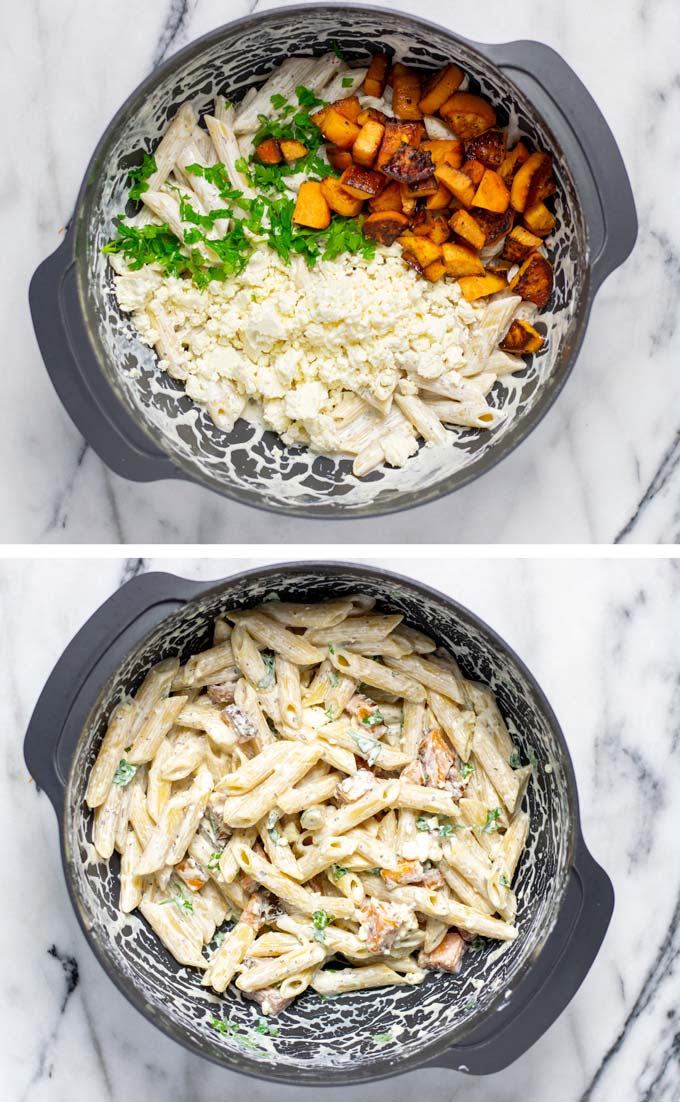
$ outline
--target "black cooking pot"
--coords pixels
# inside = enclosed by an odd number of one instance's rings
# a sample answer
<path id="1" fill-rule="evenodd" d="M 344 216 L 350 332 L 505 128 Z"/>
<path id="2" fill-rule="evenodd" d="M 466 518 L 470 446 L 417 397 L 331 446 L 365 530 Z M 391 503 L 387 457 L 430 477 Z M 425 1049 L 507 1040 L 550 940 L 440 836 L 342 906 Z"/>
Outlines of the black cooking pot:
<path id="1" fill-rule="evenodd" d="M 375 568 L 320 561 L 260 567 L 209 586 L 164 574 L 148 574 L 128 582 L 95 613 L 66 648 L 39 698 L 25 739 L 25 756 L 29 771 L 53 803 L 60 823 L 62 863 L 72 903 L 87 939 L 111 979 L 141 1013 L 179 1043 L 229 1069 L 299 1086 L 354 1084 L 430 1065 L 482 1075 L 500 1070 L 519 1057 L 548 1029 L 576 992 L 597 954 L 613 910 L 613 890 L 607 875 L 591 857 L 581 835 L 576 784 L 567 746 L 555 715 L 532 675 L 504 641 L 470 611 L 425 585 Z M 347 994 L 327 1001 L 310 992 L 276 1019 L 279 1036 L 263 1038 L 252 1030 L 255 1009 L 232 987 L 222 998 L 202 987 L 197 971 L 179 966 L 138 914 L 124 915 L 118 911 L 118 857 L 101 863 L 92 846 L 92 818 L 84 804 L 86 780 L 114 705 L 126 694 L 135 692 L 151 665 L 176 653 L 183 658 L 210 645 L 212 621 L 222 611 L 256 604 L 272 591 L 285 600 L 313 601 L 360 591 L 376 598 L 378 608 L 402 611 L 408 624 L 432 635 L 457 658 L 465 675 L 490 685 L 523 756 L 535 755 L 534 777 L 528 791 L 529 837 L 516 874 L 519 938 L 499 951 L 498 943 L 466 956 L 459 975 L 429 974 L 423 984 Z M 225 1036 L 209 1024 L 214 1014 L 242 1028 Z"/>
<path id="2" fill-rule="evenodd" d="M 448 30 L 408 14 L 354 4 L 268 10 L 226 25 L 191 44 L 152 73 L 131 95 L 108 126 L 88 166 L 64 243 L 35 271 L 30 290 L 31 314 L 45 364 L 66 410 L 91 447 L 118 474 L 140 482 L 183 477 L 244 503 L 308 517 L 351 518 L 385 513 L 429 502 L 470 482 L 512 451 L 546 414 L 568 378 L 581 345 L 593 299 L 601 283 L 631 252 L 637 231 L 634 203 L 622 158 L 607 123 L 578 77 L 554 50 L 534 41 L 486 45 L 462 40 Z M 138 341 L 130 320 L 117 309 L 108 262 L 100 249 L 114 233 L 113 217 L 125 208 L 129 167 L 155 146 L 178 106 L 189 97 L 203 111 L 218 90 L 235 101 L 289 55 L 326 53 L 336 41 L 350 61 L 365 62 L 378 43 L 424 68 L 455 60 L 497 108 L 500 124 L 516 127 L 540 149 L 550 151 L 555 162 L 557 227 L 549 246 L 556 273 L 551 309 L 540 317 L 549 337 L 546 349 L 522 375 L 497 381 L 491 400 L 509 411 L 509 417 L 493 431 L 460 431 L 453 447 L 425 448 L 402 469 L 383 468 L 360 480 L 353 475 L 350 460 L 318 456 L 300 447 L 285 447 L 277 436 L 240 420 L 231 433 L 223 433 L 170 376 L 158 370 L 155 353 Z"/>

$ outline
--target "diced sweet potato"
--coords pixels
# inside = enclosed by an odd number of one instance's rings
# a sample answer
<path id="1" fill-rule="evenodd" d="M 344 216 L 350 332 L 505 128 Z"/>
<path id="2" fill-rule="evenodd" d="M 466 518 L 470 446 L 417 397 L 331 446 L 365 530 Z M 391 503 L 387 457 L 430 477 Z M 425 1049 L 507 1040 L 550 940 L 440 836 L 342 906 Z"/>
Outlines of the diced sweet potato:
<path id="1" fill-rule="evenodd" d="M 510 205 L 510 193 L 506 185 L 498 173 L 491 169 L 485 169 L 483 176 L 479 185 L 473 201 L 473 206 L 488 210 L 495 213 L 504 213 Z"/>
<path id="2" fill-rule="evenodd" d="M 411 224 L 412 232 L 418 236 L 427 236 L 437 244 L 441 244 L 449 239 L 450 233 L 446 217 L 442 212 L 423 210 L 415 214 Z"/>
<path id="3" fill-rule="evenodd" d="M 432 175 L 425 179 L 401 184 L 405 188 L 408 196 L 417 198 L 422 197 L 426 197 L 436 193 L 438 185 L 435 177 Z"/>
<path id="4" fill-rule="evenodd" d="M 485 234 L 485 247 L 495 244 L 499 241 L 511 230 L 514 219 L 514 213 L 510 207 L 503 213 L 496 213 L 473 206 L 471 213 L 477 223 L 483 230 Z"/>
<path id="5" fill-rule="evenodd" d="M 467 207 L 471 206 L 475 195 L 475 186 L 466 174 L 445 164 L 442 164 L 435 168 L 435 176 L 452 194 L 463 206 Z"/>
<path id="6" fill-rule="evenodd" d="M 331 106 L 339 113 L 355 124 L 362 109 L 358 98 L 355 94 L 351 96 L 344 97 L 332 103 Z"/>
<path id="7" fill-rule="evenodd" d="M 482 276 L 465 276 L 459 279 L 458 283 L 465 298 L 469 303 L 507 288 L 508 284 L 504 276 L 500 274 L 488 273 Z"/>
<path id="8" fill-rule="evenodd" d="M 532 325 L 523 320 L 514 320 L 499 346 L 502 351 L 514 354 L 535 354 L 544 346 L 544 339 Z"/>
<path id="9" fill-rule="evenodd" d="M 419 860 L 399 859 L 394 862 L 394 867 L 390 868 L 381 868 L 380 875 L 387 887 L 391 889 L 400 886 L 418 883 L 422 880 L 424 869 L 422 864 Z"/>
<path id="10" fill-rule="evenodd" d="M 467 276 L 484 276 L 484 270 L 482 262 L 477 254 L 466 245 L 455 243 L 443 243 L 442 248 L 442 258 L 448 273 L 454 277 Z"/>
<path id="11" fill-rule="evenodd" d="M 333 108 L 329 106 L 321 123 L 321 132 L 327 140 L 342 149 L 351 148 L 360 131 L 360 127 Z"/>
<path id="12" fill-rule="evenodd" d="M 425 278 L 432 282 L 436 282 L 446 274 L 446 267 L 442 260 L 439 259 L 434 261 L 425 268 L 423 272 Z"/>
<path id="13" fill-rule="evenodd" d="M 383 191 L 369 200 L 369 206 L 371 211 L 376 212 L 388 210 L 392 210 L 401 211 L 402 207 L 401 196 L 401 188 L 399 183 L 395 181 L 391 181 Z"/>
<path id="14" fill-rule="evenodd" d="M 464 73 L 459 67 L 453 64 L 449 64 L 434 74 L 427 82 L 419 104 L 421 112 L 425 115 L 434 114 L 451 95 L 456 91 L 463 79 Z"/>
<path id="15" fill-rule="evenodd" d="M 368 167 L 372 166 L 381 144 L 385 128 L 380 122 L 369 120 L 362 125 L 362 127 L 352 147 L 352 157 L 358 163 Z"/>
<path id="16" fill-rule="evenodd" d="M 455 212 L 451 218 L 449 223 L 454 232 L 473 248 L 478 251 L 485 246 L 485 232 L 475 220 L 473 216 L 466 211 L 461 209 Z"/>
<path id="17" fill-rule="evenodd" d="M 416 147 L 420 146 L 422 140 L 424 128 L 422 123 L 413 121 L 404 121 L 388 118 L 385 123 L 385 131 L 376 161 L 376 167 L 380 168 L 391 159 L 403 143 Z"/>
<path id="18" fill-rule="evenodd" d="M 357 124 L 363 126 L 369 121 L 376 121 L 384 125 L 388 117 L 385 113 L 372 107 L 362 109 L 362 110 L 356 120 Z"/>
<path id="19" fill-rule="evenodd" d="M 404 183 L 399 184 L 400 189 L 401 203 L 402 209 L 404 213 L 410 216 L 416 211 L 419 200 L 418 197 L 409 193 L 408 185 Z"/>
<path id="20" fill-rule="evenodd" d="M 440 107 L 439 112 L 457 136 L 463 140 L 468 141 L 496 124 L 496 114 L 492 106 L 480 96 L 470 93 L 456 91 Z"/>
<path id="21" fill-rule="evenodd" d="M 427 954 L 423 949 L 418 953 L 418 966 L 427 970 L 434 970 L 454 973 L 459 971 L 466 943 L 457 931 L 449 931 L 436 948 Z"/>
<path id="22" fill-rule="evenodd" d="M 373 54 L 373 56 L 364 80 L 363 87 L 364 94 L 376 98 L 381 98 L 385 89 L 389 73 L 389 60 L 387 55 L 383 53 Z"/>
<path id="23" fill-rule="evenodd" d="M 536 201 L 536 195 L 539 189 L 551 175 L 552 170 L 551 157 L 547 154 L 538 152 L 530 155 L 528 159 L 520 166 L 513 179 L 511 189 L 511 202 L 514 209 L 519 212 L 523 212 Z"/>
<path id="24" fill-rule="evenodd" d="M 403 250 L 401 255 L 403 260 L 419 274 L 424 275 L 424 269 L 414 254 L 408 250 Z"/>
<path id="25" fill-rule="evenodd" d="M 417 147 L 402 143 L 391 158 L 381 166 L 383 172 L 392 178 L 409 184 L 429 178 L 433 175 L 434 165 L 430 153 Z"/>
<path id="26" fill-rule="evenodd" d="M 412 233 L 408 232 L 402 234 L 397 240 L 402 247 L 414 255 L 417 259 L 423 269 L 436 260 L 440 259 L 442 255 L 442 246 L 437 244 L 427 237 L 420 237 Z"/>
<path id="27" fill-rule="evenodd" d="M 529 152 L 523 141 L 518 141 L 514 147 L 506 153 L 499 169 L 499 173 L 506 183 L 509 187 L 520 166 L 529 158 Z"/>
<path id="28" fill-rule="evenodd" d="M 396 63 L 392 70 L 392 82 L 393 94 L 392 109 L 394 114 L 398 119 L 415 120 L 421 119 L 423 114 L 420 108 L 419 103 L 421 96 L 421 81 L 417 73 L 400 63 Z"/>
<path id="29" fill-rule="evenodd" d="M 309 117 L 320 129 L 329 109 L 328 107 L 323 107 L 312 113 L 310 113 Z"/>
<path id="30" fill-rule="evenodd" d="M 393 210 L 373 212 L 364 218 L 362 229 L 365 236 L 373 239 L 384 245 L 392 245 L 397 238 L 402 234 L 408 225 L 408 218 L 401 211 Z"/>
<path id="31" fill-rule="evenodd" d="M 426 202 L 426 208 L 430 210 L 442 210 L 447 208 L 450 204 L 452 200 L 451 192 L 437 179 L 438 188 L 435 193 L 427 197 Z"/>
<path id="32" fill-rule="evenodd" d="M 555 229 L 555 217 L 541 200 L 528 207 L 524 212 L 523 219 L 525 224 L 531 232 L 541 237 L 547 236 Z"/>
<path id="33" fill-rule="evenodd" d="M 432 139 L 421 143 L 420 148 L 429 151 L 435 165 L 445 163 L 455 168 L 460 168 L 463 162 L 463 156 L 464 152 L 463 143 L 457 139 Z"/>
<path id="34" fill-rule="evenodd" d="M 359 199 L 368 199 L 379 194 L 385 187 L 387 182 L 383 174 L 353 163 L 341 174 L 340 181 L 350 194 Z"/>
<path id="35" fill-rule="evenodd" d="M 360 212 L 362 205 L 362 199 L 355 197 L 346 190 L 337 178 L 330 176 L 321 181 L 322 192 L 331 210 L 346 217 L 356 217 Z"/>
<path id="36" fill-rule="evenodd" d="M 485 167 L 480 161 L 474 160 L 466 160 L 461 167 L 461 172 L 465 173 L 477 189 L 485 173 Z"/>
<path id="37" fill-rule="evenodd" d="M 491 128 L 471 139 L 466 143 L 465 152 L 467 158 L 479 161 L 488 168 L 498 169 L 504 160 L 505 154 L 505 141 L 503 131 L 496 128 Z"/>
<path id="38" fill-rule="evenodd" d="M 325 149 L 327 158 L 331 166 L 337 171 L 341 172 L 352 163 L 352 156 L 350 151 L 340 149 L 336 146 L 328 144 Z"/>
<path id="39" fill-rule="evenodd" d="M 270 138 L 260 143 L 255 149 L 255 153 L 259 161 L 268 165 L 280 164 L 283 158 L 281 148 L 278 141 Z"/>
<path id="40" fill-rule="evenodd" d="M 545 308 L 551 297 L 553 284 L 553 272 L 552 267 L 548 260 L 539 253 L 533 253 L 524 262 L 515 276 L 509 284 L 510 289 L 527 301 L 531 301 L 541 309 Z"/>
<path id="41" fill-rule="evenodd" d="M 516 226 L 507 236 L 502 253 L 502 257 L 513 263 L 521 263 L 542 244 L 542 239 L 521 226 Z"/>
<path id="42" fill-rule="evenodd" d="M 331 211 L 322 190 L 320 183 L 315 181 L 305 181 L 300 186 L 293 214 L 293 221 L 297 224 L 316 229 L 326 229 L 330 223 L 331 217 Z"/>
<path id="43" fill-rule="evenodd" d="M 289 163 L 293 162 L 305 156 L 308 151 L 307 147 L 301 142 L 294 140 L 288 140 L 282 139 L 279 144 L 285 160 Z"/>

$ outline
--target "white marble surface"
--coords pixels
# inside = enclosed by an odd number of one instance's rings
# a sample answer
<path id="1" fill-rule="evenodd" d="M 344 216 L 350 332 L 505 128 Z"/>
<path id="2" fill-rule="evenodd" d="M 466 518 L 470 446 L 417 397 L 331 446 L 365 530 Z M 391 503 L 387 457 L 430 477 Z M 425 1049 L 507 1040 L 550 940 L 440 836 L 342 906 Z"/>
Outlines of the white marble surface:
<path id="1" fill-rule="evenodd" d="M 666 561 L 512 561 L 390 560 L 381 564 L 432 584 L 467 604 L 497 629 L 528 663 L 552 702 L 570 745 L 579 785 L 584 839 L 614 881 L 618 904 L 600 955 L 570 1007 L 533 1049 L 502 1074 L 476 1080 L 431 1070 L 355 1090 L 327 1090 L 322 1096 L 330 1102 L 455 1102 L 677 1102 L 680 1092 L 678 1021 L 680 878 L 677 843 L 678 793 L 680 789 L 680 688 L 677 635 L 680 582 L 679 564 Z M 5 841 L 0 929 L 4 963 L 0 975 L 0 1059 L 7 1102 L 82 1102 L 144 1098 L 146 1102 L 216 1102 L 246 1096 L 254 1102 L 317 1100 L 319 1092 L 281 1088 L 231 1075 L 190 1055 L 159 1033 L 123 1000 L 93 957 L 78 927 L 62 881 L 55 816 L 47 799 L 29 783 L 22 757 L 22 734 L 46 677 L 71 636 L 122 580 L 138 569 L 165 569 L 191 578 L 216 579 L 256 564 L 256 560 L 203 560 L 6 562 L 0 566 L 0 719 L 7 734 L 0 778 L 0 828 Z"/>
<path id="2" fill-rule="evenodd" d="M 610 121 L 629 169 L 638 204 L 640 236 L 635 256 L 607 282 L 597 298 L 578 366 L 556 407 L 518 451 L 482 480 L 440 503 L 382 520 L 332 523 L 281 519 L 224 501 L 202 488 L 182 483 L 132 485 L 109 473 L 71 425 L 49 383 L 34 340 L 26 300 L 26 286 L 33 269 L 59 242 L 59 229 L 68 221 L 87 159 L 110 118 L 127 94 L 160 60 L 206 30 L 263 5 L 251 0 L 117 0 L 69 0 L 69 4 L 35 0 L 25 4 L 3 4 L 0 18 L 5 24 L 2 75 L 6 102 L 22 105 L 5 120 L 7 156 L 3 159 L 0 216 L 7 261 L 0 272 L 4 349 L 4 423 L 0 449 L 2 468 L 21 472 L 21 493 L 11 478 L 0 486 L 0 540 L 18 542 L 344 542 L 431 542 L 677 541 L 680 536 L 680 328 L 677 324 L 680 283 L 680 211 L 672 183 L 680 166 L 680 85 L 676 46 L 680 36 L 680 7 L 675 0 L 570 0 L 568 6 L 529 0 L 451 6 L 446 0 L 393 0 L 478 41 L 538 38 L 558 49 L 581 77 Z"/>

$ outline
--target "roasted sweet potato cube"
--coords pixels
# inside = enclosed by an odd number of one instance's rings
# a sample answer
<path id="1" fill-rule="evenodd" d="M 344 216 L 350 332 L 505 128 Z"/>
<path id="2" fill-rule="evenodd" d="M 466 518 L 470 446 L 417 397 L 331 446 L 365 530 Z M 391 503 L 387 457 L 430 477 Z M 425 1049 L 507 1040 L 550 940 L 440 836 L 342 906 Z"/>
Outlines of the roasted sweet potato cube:
<path id="1" fill-rule="evenodd" d="M 404 261 L 420 275 L 424 275 L 424 270 L 417 258 L 411 251 L 404 249 L 401 254 Z"/>
<path id="2" fill-rule="evenodd" d="M 326 144 L 326 155 L 330 164 L 336 171 L 341 172 L 350 165 L 352 164 L 352 156 L 349 150 L 341 149 L 334 145 Z"/>
<path id="3" fill-rule="evenodd" d="M 453 64 L 449 64 L 437 72 L 427 81 L 419 104 L 421 112 L 425 115 L 434 114 L 451 95 L 456 91 L 463 79 L 464 73 L 459 67 Z"/>
<path id="4" fill-rule="evenodd" d="M 425 209 L 416 213 L 411 223 L 411 230 L 417 236 L 427 236 L 437 244 L 441 244 L 449 239 L 450 233 L 446 217 L 443 213 Z"/>
<path id="5" fill-rule="evenodd" d="M 355 124 L 361 111 L 361 103 L 356 95 L 351 96 L 345 97 L 333 102 L 331 105 L 336 111 Z"/>
<path id="6" fill-rule="evenodd" d="M 471 247 L 478 251 L 485 246 L 485 232 L 475 220 L 473 216 L 466 211 L 461 209 L 455 212 L 451 218 L 449 224 L 452 230 Z"/>
<path id="7" fill-rule="evenodd" d="M 536 201 L 535 197 L 539 189 L 551 175 L 552 171 L 551 157 L 547 154 L 538 152 L 530 155 L 528 159 L 520 166 L 513 179 L 511 189 L 511 202 L 514 209 L 519 212 L 523 212 Z"/>
<path id="8" fill-rule="evenodd" d="M 434 167 L 430 152 L 402 143 L 391 158 L 381 166 L 383 172 L 392 178 L 410 184 L 433 177 Z"/>
<path id="9" fill-rule="evenodd" d="M 438 259 L 430 263 L 423 271 L 425 278 L 432 282 L 436 282 L 446 274 L 446 267 L 442 260 Z"/>
<path id="10" fill-rule="evenodd" d="M 438 185 L 435 177 L 432 175 L 424 179 L 403 184 L 408 195 L 418 198 L 422 196 L 426 197 L 436 193 Z"/>
<path id="11" fill-rule="evenodd" d="M 369 121 L 373 121 L 378 122 L 384 125 L 388 117 L 385 113 L 372 107 L 362 109 L 362 110 L 356 120 L 357 124 L 363 126 Z"/>
<path id="12" fill-rule="evenodd" d="M 321 132 L 327 140 L 342 149 L 351 148 L 360 131 L 360 127 L 340 113 L 331 106 L 327 110 L 321 124 Z"/>
<path id="13" fill-rule="evenodd" d="M 445 163 L 454 168 L 460 168 L 463 162 L 463 154 L 464 152 L 463 143 L 457 139 L 434 139 L 421 142 L 420 148 L 429 151 L 435 165 Z"/>
<path id="14" fill-rule="evenodd" d="M 434 950 L 427 952 L 421 950 L 418 956 L 418 965 L 425 970 L 433 970 L 456 974 L 460 969 L 465 949 L 465 942 L 457 931 L 452 931 L 447 934 Z"/>
<path id="15" fill-rule="evenodd" d="M 492 106 L 480 96 L 470 93 L 457 91 L 446 100 L 439 109 L 440 114 L 458 137 L 466 142 L 496 124 L 496 114 Z"/>
<path id="16" fill-rule="evenodd" d="M 525 300 L 533 302 L 541 309 L 545 308 L 551 297 L 553 284 L 553 268 L 547 259 L 539 253 L 533 253 L 524 262 L 508 287 Z"/>
<path id="17" fill-rule="evenodd" d="M 410 216 L 416 211 L 419 200 L 418 197 L 409 193 L 408 185 L 404 183 L 399 183 L 400 191 L 402 211 L 406 214 Z"/>
<path id="18" fill-rule="evenodd" d="M 521 226 L 517 226 L 507 235 L 504 245 L 502 256 L 513 264 L 522 262 L 541 245 L 542 239 Z"/>
<path id="19" fill-rule="evenodd" d="M 488 210 L 495 213 L 504 213 L 510 205 L 510 193 L 506 185 L 498 173 L 491 169 L 485 169 L 483 176 L 474 197 L 473 206 Z"/>
<path id="20" fill-rule="evenodd" d="M 396 63 L 392 70 L 392 86 L 393 92 L 392 109 L 394 114 L 398 119 L 415 120 L 421 119 L 423 114 L 420 108 L 419 103 L 421 96 L 421 81 L 417 73 L 400 63 Z"/>
<path id="21" fill-rule="evenodd" d="M 472 249 L 465 245 L 457 243 L 443 243 L 442 248 L 442 258 L 449 274 L 455 277 L 468 276 L 484 276 L 484 267 L 480 258 Z"/>
<path id="22" fill-rule="evenodd" d="M 356 217 L 360 212 L 363 201 L 348 192 L 337 178 L 330 176 L 321 180 L 321 187 L 323 195 L 331 210 L 346 217 Z"/>
<path id="23" fill-rule="evenodd" d="M 389 60 L 387 55 L 383 53 L 378 53 L 373 55 L 364 80 L 363 89 L 365 95 L 381 99 L 387 83 L 389 72 Z"/>
<path id="24" fill-rule="evenodd" d="M 281 148 L 278 141 L 270 138 L 263 141 L 255 148 L 255 153 L 259 161 L 268 165 L 273 165 L 281 163 L 283 157 Z"/>
<path id="25" fill-rule="evenodd" d="M 388 118 L 385 123 L 385 131 L 374 167 L 380 168 L 391 159 L 403 143 L 419 148 L 423 136 L 424 128 L 422 123 L 413 121 L 404 121 Z"/>
<path id="26" fill-rule="evenodd" d="M 400 211 L 394 210 L 387 210 L 372 213 L 364 217 L 362 229 L 364 235 L 386 246 L 392 245 L 397 238 L 402 234 L 408 225 L 408 217 Z"/>
<path id="27" fill-rule="evenodd" d="M 485 173 L 485 167 L 480 161 L 474 160 L 466 160 L 461 167 L 461 172 L 465 173 L 477 189 Z"/>
<path id="28" fill-rule="evenodd" d="M 300 186 L 293 214 L 293 221 L 297 224 L 316 229 L 326 229 L 330 223 L 331 217 L 330 208 L 323 193 L 320 183 L 315 181 L 305 181 Z"/>
<path id="29" fill-rule="evenodd" d="M 514 213 L 510 207 L 503 213 L 496 213 L 473 206 L 471 213 L 477 223 L 485 234 L 485 247 L 495 244 L 499 241 L 511 230 L 514 219 Z"/>
<path id="30" fill-rule="evenodd" d="M 325 118 L 329 109 L 328 107 L 323 107 L 312 113 L 310 113 L 309 117 L 320 129 Z"/>
<path id="31" fill-rule="evenodd" d="M 288 140 L 282 139 L 279 144 L 286 162 L 291 163 L 305 156 L 308 151 L 307 147 L 302 143 L 296 140 Z"/>
<path id="32" fill-rule="evenodd" d="M 446 209 L 450 204 L 452 199 L 451 192 L 437 179 L 438 188 L 435 193 L 427 197 L 426 202 L 426 208 L 434 211 Z"/>
<path id="33" fill-rule="evenodd" d="M 376 212 L 390 210 L 402 211 L 401 186 L 397 181 L 391 181 L 380 194 L 370 199 L 368 204 L 371 211 Z"/>
<path id="34" fill-rule="evenodd" d="M 372 166 L 381 144 L 385 128 L 381 123 L 370 120 L 363 124 L 352 148 L 352 157 L 358 163 L 365 166 Z"/>
<path id="35" fill-rule="evenodd" d="M 499 169 L 499 173 L 506 183 L 509 187 L 520 166 L 529 158 L 529 152 L 523 141 L 518 141 L 514 147 L 506 153 Z"/>
<path id="36" fill-rule="evenodd" d="M 436 260 L 440 259 L 442 255 L 442 247 L 434 242 L 429 237 L 420 237 L 412 233 L 408 232 L 402 234 L 397 240 L 402 247 L 412 253 L 417 259 L 423 269 Z"/>
<path id="37" fill-rule="evenodd" d="M 463 206 L 468 207 L 472 205 L 475 193 L 475 186 L 466 174 L 445 164 L 442 164 L 435 168 L 435 176 L 452 194 Z"/>
<path id="38" fill-rule="evenodd" d="M 482 276 L 464 276 L 457 281 L 466 300 L 472 302 L 495 293 L 504 289 L 508 286 L 505 277 L 499 274 L 489 273 Z"/>
<path id="39" fill-rule="evenodd" d="M 341 174 L 340 181 L 350 194 L 359 199 L 368 199 L 379 194 L 385 187 L 387 182 L 383 174 L 353 163 Z"/>
<path id="40" fill-rule="evenodd" d="M 465 148 L 466 158 L 480 161 L 486 168 L 498 169 L 504 160 L 505 154 L 505 141 L 503 131 L 496 128 L 490 128 L 467 142 Z"/>
<path id="41" fill-rule="evenodd" d="M 547 236 L 555 229 L 555 217 L 541 200 L 528 207 L 524 212 L 523 219 L 525 224 L 531 232 L 541 237 Z"/>
<path id="42" fill-rule="evenodd" d="M 535 328 L 526 321 L 517 319 L 513 321 L 508 331 L 499 346 L 502 351 L 514 354 L 536 354 L 543 346 L 545 341 Z"/>

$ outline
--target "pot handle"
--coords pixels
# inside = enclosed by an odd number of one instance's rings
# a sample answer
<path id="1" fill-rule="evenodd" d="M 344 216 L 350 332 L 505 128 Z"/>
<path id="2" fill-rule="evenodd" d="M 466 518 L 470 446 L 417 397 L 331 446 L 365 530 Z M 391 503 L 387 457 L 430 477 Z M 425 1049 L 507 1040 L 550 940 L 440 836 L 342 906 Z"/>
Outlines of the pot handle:
<path id="1" fill-rule="evenodd" d="M 206 587 L 204 583 L 194 582 L 164 573 L 149 573 L 133 578 L 114 593 L 88 620 L 69 643 L 50 675 L 35 706 L 24 740 L 24 757 L 29 772 L 39 787 L 46 792 L 59 818 L 62 813 L 67 780 L 80 733 L 103 682 L 110 677 L 133 648 L 166 616 Z"/>
<path id="2" fill-rule="evenodd" d="M 575 169 L 589 233 L 593 294 L 612 271 L 625 261 L 632 250 L 637 236 L 637 219 L 632 189 L 618 145 L 604 116 L 578 76 L 556 51 L 541 43 L 533 41 L 516 41 L 511 43 L 484 45 L 480 48 L 518 84 L 536 106 L 555 133 L 564 151 L 567 162 Z"/>
<path id="3" fill-rule="evenodd" d="M 468 1035 L 463 1043 L 452 1047 L 427 1065 L 479 1075 L 490 1074 L 503 1070 L 526 1052 L 549 1028 L 566 1008 L 587 975 L 602 944 L 614 908 L 614 892 L 610 879 L 586 849 L 583 839 L 579 838 L 576 855 L 556 925 L 536 960 L 514 991 L 495 1012 Z"/>
<path id="4" fill-rule="evenodd" d="M 170 461 L 135 424 L 103 375 L 83 321 L 78 292 L 74 242 L 75 232 L 72 225 L 59 248 L 42 262 L 33 274 L 29 289 L 29 303 L 35 333 L 44 363 L 53 385 L 69 416 L 83 437 L 105 464 L 122 477 L 136 481 L 148 481 L 180 477 L 179 472 Z"/>

